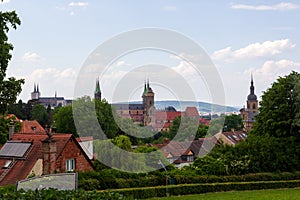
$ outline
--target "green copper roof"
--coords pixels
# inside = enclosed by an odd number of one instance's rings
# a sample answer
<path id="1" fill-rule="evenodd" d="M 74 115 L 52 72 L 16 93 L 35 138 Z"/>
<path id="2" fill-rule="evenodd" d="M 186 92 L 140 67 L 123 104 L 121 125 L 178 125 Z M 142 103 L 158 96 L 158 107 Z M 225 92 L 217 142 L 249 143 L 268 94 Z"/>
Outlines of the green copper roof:
<path id="1" fill-rule="evenodd" d="M 95 93 L 100 93 L 101 92 L 100 88 L 100 84 L 98 79 L 97 78 L 96 84 Z"/>

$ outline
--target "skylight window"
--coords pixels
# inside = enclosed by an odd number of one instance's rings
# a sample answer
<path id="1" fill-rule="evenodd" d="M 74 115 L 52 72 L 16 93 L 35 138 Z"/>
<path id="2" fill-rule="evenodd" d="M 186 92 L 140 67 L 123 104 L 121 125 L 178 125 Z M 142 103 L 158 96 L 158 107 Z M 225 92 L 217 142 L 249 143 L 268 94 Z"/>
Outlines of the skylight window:
<path id="1" fill-rule="evenodd" d="M 3 169 L 5 169 L 9 168 L 12 162 L 12 160 L 8 160 L 5 162 L 5 166 L 4 164 Z"/>

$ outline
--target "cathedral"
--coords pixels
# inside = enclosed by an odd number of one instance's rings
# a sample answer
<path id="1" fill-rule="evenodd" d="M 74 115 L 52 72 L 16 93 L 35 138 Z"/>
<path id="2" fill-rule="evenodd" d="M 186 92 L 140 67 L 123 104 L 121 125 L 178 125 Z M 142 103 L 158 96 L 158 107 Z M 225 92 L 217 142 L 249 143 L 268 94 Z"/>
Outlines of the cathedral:
<path id="1" fill-rule="evenodd" d="M 132 118 L 136 124 L 142 124 L 146 126 L 153 126 L 154 128 L 155 122 L 155 116 L 154 97 L 154 93 L 150 85 L 148 80 L 144 85 L 144 90 L 142 94 L 142 103 L 140 104 L 136 103 L 120 104 L 122 103 L 112 104 L 116 110 L 116 111 L 121 117 L 128 118 Z"/>
<path id="2" fill-rule="evenodd" d="M 251 82 L 250 89 L 250 93 L 247 98 L 246 107 L 247 105 L 246 109 L 245 107 L 240 110 L 241 116 L 243 120 L 244 128 L 244 130 L 248 132 L 250 130 L 253 128 L 254 121 L 255 121 L 254 117 L 258 114 L 258 102 L 257 97 L 254 92 L 254 88 L 253 77 L 251 74 Z"/>
<path id="3" fill-rule="evenodd" d="M 34 84 L 34 89 L 32 93 L 31 91 L 31 99 L 30 101 L 39 103 L 45 107 L 51 106 L 50 107 L 52 108 L 69 105 L 72 103 L 72 100 L 68 100 L 63 97 L 57 97 L 57 92 L 54 93 L 56 94 L 52 97 L 41 97 L 41 94 L 39 90 L 39 86 L 38 84 Z"/>

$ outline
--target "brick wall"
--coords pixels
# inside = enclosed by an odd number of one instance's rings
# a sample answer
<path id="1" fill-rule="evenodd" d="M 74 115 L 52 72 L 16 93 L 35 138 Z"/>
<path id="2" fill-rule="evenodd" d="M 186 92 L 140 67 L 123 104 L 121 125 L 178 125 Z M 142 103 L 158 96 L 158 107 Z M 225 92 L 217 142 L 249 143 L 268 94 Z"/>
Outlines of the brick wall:
<path id="1" fill-rule="evenodd" d="M 66 160 L 71 159 L 75 159 L 75 171 L 89 171 L 93 170 L 93 168 L 88 160 L 88 158 L 84 156 L 84 152 L 82 152 L 79 146 L 80 146 L 78 143 L 71 138 L 67 143 L 63 151 L 59 156 L 56 162 L 57 167 L 57 171 L 62 173 L 65 172 L 66 172 Z"/>

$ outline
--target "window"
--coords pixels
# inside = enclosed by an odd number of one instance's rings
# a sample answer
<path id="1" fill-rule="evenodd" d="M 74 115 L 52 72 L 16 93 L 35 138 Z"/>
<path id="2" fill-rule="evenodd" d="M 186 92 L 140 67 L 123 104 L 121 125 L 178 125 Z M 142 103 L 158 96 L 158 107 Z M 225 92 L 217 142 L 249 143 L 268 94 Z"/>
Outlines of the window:
<path id="1" fill-rule="evenodd" d="M 193 156 L 187 156 L 187 161 L 189 162 L 193 162 L 194 158 L 193 160 Z"/>
<path id="2" fill-rule="evenodd" d="M 9 168 L 12 163 L 12 160 L 8 160 L 5 162 L 5 166 L 4 164 L 3 169 L 5 169 Z"/>
<path id="3" fill-rule="evenodd" d="M 74 171 L 75 169 L 75 159 L 70 159 L 66 160 L 66 171 Z"/>

